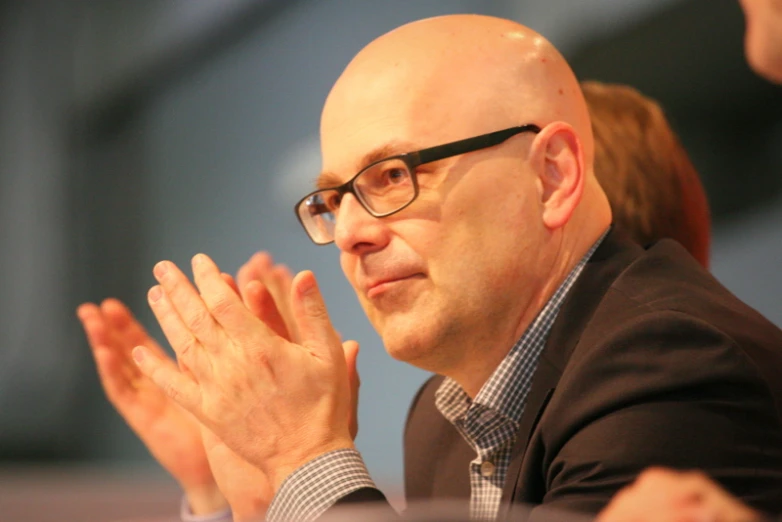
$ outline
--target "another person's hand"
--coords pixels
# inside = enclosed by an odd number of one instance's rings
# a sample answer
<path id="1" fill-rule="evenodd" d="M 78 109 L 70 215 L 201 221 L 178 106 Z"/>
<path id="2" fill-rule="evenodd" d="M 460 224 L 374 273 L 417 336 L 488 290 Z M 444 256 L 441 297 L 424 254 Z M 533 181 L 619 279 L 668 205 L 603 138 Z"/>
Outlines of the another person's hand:
<path id="1" fill-rule="evenodd" d="M 351 393 L 345 354 L 338 335 L 331 324 L 312 272 L 299 273 L 293 281 L 291 306 L 293 319 L 300 336 L 300 344 L 290 342 L 252 314 L 223 278 L 214 262 L 204 254 L 193 259 L 193 272 L 198 291 L 172 262 L 160 262 L 153 271 L 160 284 L 149 291 L 150 305 L 185 371 L 170 366 L 152 349 L 137 347 L 133 354 L 143 373 L 151 378 L 173 399 L 192 413 L 238 454 L 266 473 L 276 491 L 284 479 L 299 466 L 328 451 L 353 447 L 350 425 Z"/>
<path id="2" fill-rule="evenodd" d="M 659 468 L 650 468 L 642 473 L 633 483 L 620 491 L 597 517 L 597 522 L 759 522 L 763 519 L 760 514 L 743 504 L 703 474 L 699 472 L 681 472 Z"/>

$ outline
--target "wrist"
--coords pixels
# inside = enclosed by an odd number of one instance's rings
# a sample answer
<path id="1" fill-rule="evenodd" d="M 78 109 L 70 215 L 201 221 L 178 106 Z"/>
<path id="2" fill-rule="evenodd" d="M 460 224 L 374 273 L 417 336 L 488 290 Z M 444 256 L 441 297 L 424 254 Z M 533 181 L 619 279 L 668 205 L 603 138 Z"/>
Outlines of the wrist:
<path id="1" fill-rule="evenodd" d="M 185 488 L 184 493 L 192 515 L 206 515 L 223 511 L 229 508 L 229 504 L 219 489 L 215 484 L 210 486 L 204 486 Z"/>
<path id="2" fill-rule="evenodd" d="M 309 452 L 305 455 L 301 455 L 294 459 L 287 459 L 279 461 L 268 468 L 266 473 L 274 493 L 278 492 L 283 482 L 297 470 L 312 461 L 326 454 L 334 451 L 347 449 L 354 450 L 355 446 L 350 438 L 345 440 L 338 440 L 326 445 L 324 445 L 315 450 Z"/>

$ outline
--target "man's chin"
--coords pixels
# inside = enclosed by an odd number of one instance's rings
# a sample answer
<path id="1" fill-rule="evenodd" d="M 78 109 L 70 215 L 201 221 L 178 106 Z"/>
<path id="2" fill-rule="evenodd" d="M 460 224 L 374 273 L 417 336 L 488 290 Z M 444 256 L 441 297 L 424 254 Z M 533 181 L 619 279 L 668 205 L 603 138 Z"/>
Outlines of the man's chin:
<path id="1" fill-rule="evenodd" d="M 416 328 L 412 327 L 405 330 L 401 330 L 397 328 L 386 328 L 382 337 L 385 348 L 387 352 L 393 359 L 416 366 L 420 365 L 415 363 L 421 359 L 425 359 L 428 351 L 426 347 L 427 344 L 421 336 L 422 332 Z"/>

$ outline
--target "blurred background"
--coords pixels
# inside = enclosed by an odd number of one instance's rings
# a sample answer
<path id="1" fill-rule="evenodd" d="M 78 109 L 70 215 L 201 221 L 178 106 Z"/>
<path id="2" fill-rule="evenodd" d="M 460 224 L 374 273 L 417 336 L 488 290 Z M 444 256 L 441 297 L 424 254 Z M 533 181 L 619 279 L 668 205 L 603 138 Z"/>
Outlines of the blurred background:
<path id="1" fill-rule="evenodd" d="M 475 12 L 515 19 L 543 33 L 566 55 L 580 78 L 631 84 L 661 102 L 703 177 L 710 200 L 714 221 L 713 272 L 738 295 L 782 327 L 782 90 L 754 77 L 743 60 L 743 17 L 735 0 L 183 0 L 0 0 L 0 519 L 51 520 L 129 520 L 140 516 L 177 514 L 180 494 L 105 400 L 75 312 L 77 304 L 113 296 L 125 301 L 161 340 L 145 300 L 154 262 L 167 258 L 184 267 L 195 252 L 209 253 L 225 271 L 233 272 L 254 252 L 263 248 L 295 270 L 314 269 L 339 331 L 362 344 L 359 366 L 362 382 L 358 444 L 375 479 L 393 496 L 402 493 L 401 436 L 407 405 L 427 374 L 389 359 L 340 271 L 336 248 L 311 245 L 294 216 L 293 203 L 309 189 L 320 168 L 318 133 L 320 109 L 330 87 L 352 56 L 370 40 L 407 21 L 446 13 Z"/>

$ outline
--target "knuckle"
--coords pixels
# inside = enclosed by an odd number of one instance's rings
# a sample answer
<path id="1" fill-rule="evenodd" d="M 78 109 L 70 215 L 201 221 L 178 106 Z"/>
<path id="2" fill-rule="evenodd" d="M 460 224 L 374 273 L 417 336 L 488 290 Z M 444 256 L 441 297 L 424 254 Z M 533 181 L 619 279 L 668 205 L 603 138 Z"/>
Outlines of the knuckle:
<path id="1" fill-rule="evenodd" d="M 327 309 L 325 305 L 322 301 L 318 301 L 317 303 L 313 303 L 310 307 L 310 313 L 312 317 L 321 320 L 328 320 L 329 318 Z"/>
<path id="2" fill-rule="evenodd" d="M 205 309 L 200 308 L 193 311 L 189 314 L 187 322 L 188 325 L 193 331 L 202 332 L 208 327 L 211 322 L 211 317 Z"/>
<path id="3" fill-rule="evenodd" d="M 181 403 L 182 398 L 182 394 L 175 382 L 163 369 L 158 368 L 150 375 L 150 379 L 156 384 L 165 395 L 177 403 Z"/>
<path id="4" fill-rule="evenodd" d="M 210 310 L 215 316 L 220 317 L 231 314 L 234 308 L 234 301 L 226 295 L 221 293 L 220 295 L 216 296 L 212 303 L 209 305 Z"/>
<path id="5" fill-rule="evenodd" d="M 172 382 L 168 382 L 163 385 L 163 391 L 167 397 L 171 399 L 175 402 L 180 403 L 182 396 L 180 391 Z"/>
<path id="6" fill-rule="evenodd" d="M 182 344 L 179 355 L 182 356 L 187 356 L 191 355 L 196 350 L 198 343 L 194 337 L 191 336 Z"/>

